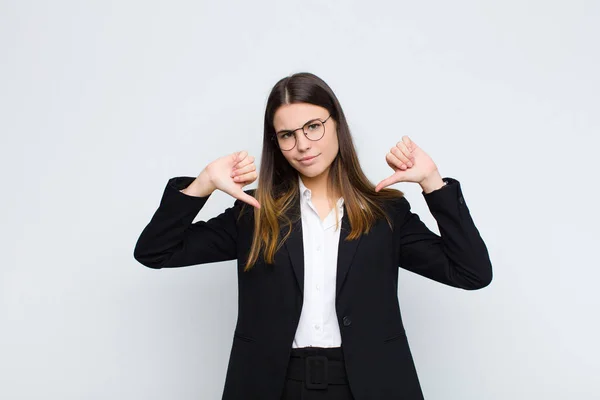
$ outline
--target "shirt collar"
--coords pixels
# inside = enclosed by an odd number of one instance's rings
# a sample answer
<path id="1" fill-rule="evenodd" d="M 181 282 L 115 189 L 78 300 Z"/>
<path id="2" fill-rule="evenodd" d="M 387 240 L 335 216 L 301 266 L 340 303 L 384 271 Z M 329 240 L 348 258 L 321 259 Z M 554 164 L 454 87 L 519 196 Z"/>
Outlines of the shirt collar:
<path id="1" fill-rule="evenodd" d="M 302 201 L 308 200 L 311 198 L 312 192 L 309 188 L 306 187 L 301 178 L 299 174 L 298 175 L 299 189 Z M 344 201 L 343 197 L 340 197 L 337 202 L 337 205 L 338 209 L 343 210 L 343 207 Z"/>
<path id="2" fill-rule="evenodd" d="M 311 196 L 311 190 L 306 187 L 301 178 L 299 174 L 298 176 L 299 183 L 300 195 L 303 197 L 310 198 Z"/>

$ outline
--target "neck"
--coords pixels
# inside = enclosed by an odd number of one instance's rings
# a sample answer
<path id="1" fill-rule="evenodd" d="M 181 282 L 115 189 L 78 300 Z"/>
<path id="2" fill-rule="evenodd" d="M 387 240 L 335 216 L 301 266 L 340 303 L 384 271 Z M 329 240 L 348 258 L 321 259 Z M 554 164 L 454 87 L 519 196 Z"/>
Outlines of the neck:
<path id="1" fill-rule="evenodd" d="M 329 197 L 327 191 L 327 184 L 329 168 L 325 171 L 318 176 L 312 177 L 308 177 L 300 174 L 302 181 L 307 188 L 311 190 L 313 198 L 325 198 Z M 341 195 L 337 194 L 333 197 L 336 199 Z"/>

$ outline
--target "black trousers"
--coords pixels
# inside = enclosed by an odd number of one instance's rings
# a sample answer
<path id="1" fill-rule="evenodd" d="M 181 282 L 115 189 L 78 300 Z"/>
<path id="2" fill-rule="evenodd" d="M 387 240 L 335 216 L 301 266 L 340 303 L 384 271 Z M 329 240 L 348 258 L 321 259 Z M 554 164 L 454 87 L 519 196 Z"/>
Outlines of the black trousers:
<path id="1" fill-rule="evenodd" d="M 293 348 L 288 366 L 286 380 L 281 400 L 315 400 L 319 399 L 336 400 L 354 400 L 350 390 L 346 373 L 342 347 L 329 348 L 315 347 L 306 347 L 302 348 Z"/>

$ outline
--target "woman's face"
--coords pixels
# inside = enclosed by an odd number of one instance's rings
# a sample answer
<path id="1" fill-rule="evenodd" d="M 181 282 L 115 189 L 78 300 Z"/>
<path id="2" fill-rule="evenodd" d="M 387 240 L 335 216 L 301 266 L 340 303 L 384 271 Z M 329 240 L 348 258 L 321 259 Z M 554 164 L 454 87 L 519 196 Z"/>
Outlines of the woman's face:
<path id="1" fill-rule="evenodd" d="M 280 150 L 290 165 L 294 168 L 303 176 L 313 178 L 328 172 L 330 165 L 337 155 L 339 148 L 337 133 L 337 124 L 333 117 L 327 118 L 330 114 L 326 108 L 307 103 L 294 103 L 280 106 L 275 113 L 273 122 L 276 133 L 282 130 L 292 130 L 303 127 L 307 122 L 314 119 L 327 120 L 324 124 L 325 131 L 323 137 L 317 141 L 309 140 L 300 128 L 294 132 L 297 142 L 293 149 L 287 151 Z M 307 157 L 314 157 L 305 161 L 300 160 Z"/>

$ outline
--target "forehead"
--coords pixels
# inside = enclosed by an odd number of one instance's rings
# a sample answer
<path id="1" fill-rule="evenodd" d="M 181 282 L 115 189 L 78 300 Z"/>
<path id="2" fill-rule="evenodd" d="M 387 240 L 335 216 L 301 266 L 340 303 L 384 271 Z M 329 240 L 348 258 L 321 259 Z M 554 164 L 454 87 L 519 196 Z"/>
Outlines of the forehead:
<path id="1" fill-rule="evenodd" d="M 308 121 L 316 118 L 325 119 L 329 113 L 324 107 L 306 103 L 296 103 L 294 104 L 286 104 L 279 107 L 274 115 L 273 123 L 275 131 L 296 129 Z"/>

